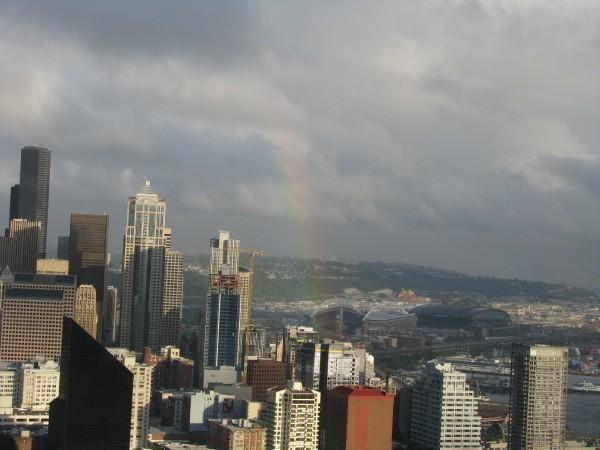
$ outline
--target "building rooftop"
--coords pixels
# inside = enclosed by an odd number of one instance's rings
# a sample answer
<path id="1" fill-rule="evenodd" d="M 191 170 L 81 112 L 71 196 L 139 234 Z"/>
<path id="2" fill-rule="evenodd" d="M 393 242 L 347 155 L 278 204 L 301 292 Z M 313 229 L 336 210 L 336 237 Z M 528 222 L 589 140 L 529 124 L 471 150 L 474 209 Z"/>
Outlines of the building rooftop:
<path id="1" fill-rule="evenodd" d="M 393 397 L 386 392 L 380 389 L 367 386 L 339 386 L 332 390 L 331 393 L 336 394 L 341 394 L 345 396 L 384 397 Z"/>
<path id="2" fill-rule="evenodd" d="M 20 288 L 10 288 L 5 290 L 5 300 L 17 299 L 36 300 L 40 300 L 63 301 L 63 292 L 59 290 L 36 289 Z"/>
<path id="3" fill-rule="evenodd" d="M 394 310 L 386 310 L 372 309 L 364 316 L 363 321 L 388 321 L 400 319 L 410 316 L 413 314 L 409 314 L 406 310 L 402 309 Z"/>
<path id="4" fill-rule="evenodd" d="M 76 283 L 76 276 L 72 275 L 41 274 L 36 274 L 18 273 L 14 275 L 14 284 L 22 284 L 26 283 L 33 284 L 51 284 L 68 285 L 72 285 Z"/>

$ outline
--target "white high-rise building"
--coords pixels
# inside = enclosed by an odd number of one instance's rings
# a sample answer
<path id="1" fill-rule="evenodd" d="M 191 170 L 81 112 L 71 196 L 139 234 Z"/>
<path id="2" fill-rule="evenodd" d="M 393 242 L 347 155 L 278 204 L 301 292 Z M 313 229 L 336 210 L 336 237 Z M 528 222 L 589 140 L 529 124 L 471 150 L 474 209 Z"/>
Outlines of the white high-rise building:
<path id="1" fill-rule="evenodd" d="M 221 273 L 224 275 L 232 275 L 238 273 L 239 263 L 239 259 L 240 241 L 230 239 L 229 231 L 219 230 L 218 234 L 218 238 L 211 239 L 210 244 L 210 274 L 215 275 Z"/>
<path id="2" fill-rule="evenodd" d="M 553 347 L 542 345 L 531 345 L 513 344 L 511 367 L 510 429 L 509 449 L 514 450 L 543 449 L 548 450 L 562 450 L 565 445 L 568 362 L 568 349 L 560 347 Z"/>
<path id="3" fill-rule="evenodd" d="M 358 385 L 360 380 L 361 364 L 361 359 L 350 342 L 333 342 L 306 343 L 296 348 L 296 378 L 307 387 L 322 391 L 345 385 Z M 362 363 L 364 373 L 364 359 Z"/>
<path id="4" fill-rule="evenodd" d="M 135 353 L 123 348 L 107 348 L 108 351 L 133 373 L 132 411 L 131 416 L 130 450 L 138 450 L 146 448 L 149 428 L 150 412 L 150 405 L 152 390 L 152 378 L 153 366 L 136 363 L 136 358 Z"/>
<path id="5" fill-rule="evenodd" d="M 319 442 L 319 427 L 321 394 L 317 391 L 304 388 L 300 382 L 289 382 L 286 388 L 272 388 L 267 391 L 267 403 L 261 420 L 267 429 L 266 450 L 317 450 Z"/>
<path id="6" fill-rule="evenodd" d="M 481 450 L 481 419 L 478 413 L 478 402 L 473 391 L 468 385 L 465 374 L 454 369 L 451 364 L 431 362 L 427 365 L 424 376 L 415 383 L 412 399 L 411 426 L 411 439 L 414 444 L 434 450 Z"/>
<path id="7" fill-rule="evenodd" d="M 180 255 L 171 253 L 171 229 L 166 226 L 166 201 L 154 192 L 148 180 L 142 191 L 129 198 L 127 212 L 122 265 L 122 298 L 120 316 L 120 346 L 142 351 L 143 347 L 150 347 L 154 352 L 158 352 L 162 344 L 172 344 L 173 336 L 179 336 L 179 330 L 171 330 L 173 321 L 178 328 L 181 308 L 181 288 L 182 270 L 180 262 Z M 162 342 L 161 330 L 163 326 L 167 328 L 163 337 L 170 342 Z"/>

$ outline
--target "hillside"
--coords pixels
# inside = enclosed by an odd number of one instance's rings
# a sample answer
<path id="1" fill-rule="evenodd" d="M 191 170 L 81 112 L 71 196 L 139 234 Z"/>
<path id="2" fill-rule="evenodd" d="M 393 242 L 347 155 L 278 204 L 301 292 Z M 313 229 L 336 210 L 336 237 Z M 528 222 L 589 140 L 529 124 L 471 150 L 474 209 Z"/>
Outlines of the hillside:
<path id="1" fill-rule="evenodd" d="M 586 289 L 536 281 L 472 276 L 460 273 L 427 267 L 396 263 L 366 262 L 356 263 L 288 258 L 258 258 L 256 262 L 255 297 L 275 300 L 329 297 L 341 294 L 345 288 L 353 288 L 363 291 L 390 289 L 397 292 L 403 289 L 411 289 L 419 293 L 435 297 L 446 297 L 451 296 L 493 298 L 520 297 L 534 300 L 552 299 L 570 301 L 585 301 L 598 299 L 596 293 Z M 206 293 L 206 275 L 187 270 L 185 274 L 185 294 L 188 299 L 203 298 Z M 189 257 L 185 263 L 206 267 L 206 256 Z"/>

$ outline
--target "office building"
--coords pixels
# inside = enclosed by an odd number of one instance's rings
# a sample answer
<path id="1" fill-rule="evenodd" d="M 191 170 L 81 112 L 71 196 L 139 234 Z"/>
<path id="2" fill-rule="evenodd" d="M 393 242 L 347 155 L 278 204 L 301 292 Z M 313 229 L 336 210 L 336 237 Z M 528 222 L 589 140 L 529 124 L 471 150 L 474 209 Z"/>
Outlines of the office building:
<path id="1" fill-rule="evenodd" d="M 19 185 L 18 184 L 11 186 L 10 197 L 10 202 L 9 221 L 14 219 L 19 218 L 18 208 L 19 192 Z"/>
<path id="2" fill-rule="evenodd" d="M 75 303 L 76 289 L 75 277 L 69 275 L 15 274 L 9 277 L 4 278 L 0 291 L 2 307 L 2 327 L 0 327 L 0 361 L 27 361 L 37 357 L 41 357 L 49 359 L 57 359 L 61 353 L 62 324 L 63 316 L 73 317 Z"/>
<path id="3" fill-rule="evenodd" d="M 136 362 L 136 356 L 135 352 L 122 348 L 107 348 L 106 350 L 133 374 L 132 395 L 130 398 L 131 404 L 130 445 L 130 450 L 137 450 L 146 448 L 149 428 L 149 422 L 152 391 L 152 366 L 145 364 L 140 364 Z"/>
<path id="4" fill-rule="evenodd" d="M 77 323 L 94 338 L 97 338 L 97 327 L 98 319 L 96 311 L 96 291 L 93 285 L 82 284 L 77 289 L 75 307 L 74 318 Z"/>
<path id="5" fill-rule="evenodd" d="M 91 285 L 95 288 L 96 296 L 96 313 L 99 319 L 103 319 L 102 314 L 104 307 L 105 292 L 107 283 L 108 243 L 108 233 L 109 219 L 107 214 L 95 214 L 73 213 L 70 219 L 69 252 L 70 273 L 77 276 L 78 285 Z M 100 321 L 99 326 L 103 332 L 97 338 L 104 334 L 104 324 Z"/>
<path id="6" fill-rule="evenodd" d="M 478 402 L 473 391 L 469 386 L 464 373 L 457 371 L 448 363 L 443 364 L 431 362 L 427 366 L 424 376 L 416 382 L 413 390 L 412 403 L 410 437 L 413 445 L 435 450 L 448 450 L 452 449 L 471 450 L 481 450 L 481 419 L 478 413 Z"/>
<path id="7" fill-rule="evenodd" d="M 514 450 L 543 449 L 552 450 L 560 450 L 564 448 L 565 440 L 568 362 L 568 349 L 541 345 L 529 345 L 513 344 L 511 363 L 511 379 L 509 449 Z"/>
<path id="8" fill-rule="evenodd" d="M 181 313 L 175 310 L 181 309 L 180 286 L 182 277 L 180 269 L 180 255 L 169 255 L 171 242 L 171 229 L 166 227 L 166 201 L 151 189 L 150 182 L 147 182 L 142 191 L 129 198 L 127 211 L 122 268 L 122 298 L 120 316 L 120 345 L 141 352 L 144 347 L 150 347 L 154 352 L 158 352 L 162 344 L 161 339 L 174 340 L 174 336 L 179 336 L 179 330 L 175 330 L 173 324 L 177 324 Z M 162 321 L 165 314 L 169 315 L 164 334 L 162 334 Z M 162 303 L 165 296 L 165 289 L 169 290 L 167 297 L 167 304 Z M 168 270 L 164 269 L 167 262 Z M 169 341 L 166 345 L 174 343 Z"/>
<path id="9" fill-rule="evenodd" d="M 6 231 L 5 236 L 0 237 L 0 271 L 9 266 L 12 272 L 27 273 L 35 273 L 38 256 L 39 246 L 39 238 L 41 223 L 37 221 L 16 218 L 10 221 L 9 227 Z"/>
<path id="10" fill-rule="evenodd" d="M 377 389 L 361 386 L 342 386 L 327 392 L 327 413 L 324 417 L 323 436 L 325 450 L 379 450 L 392 448 L 393 409 L 394 401 L 394 396 Z"/>
<path id="11" fill-rule="evenodd" d="M 183 257 L 181 252 L 173 251 L 168 247 L 165 252 L 163 301 L 162 302 L 162 312 L 160 332 L 160 342 L 161 346 L 179 346 L 181 335 L 181 323 L 183 288 Z"/>
<path id="12" fill-rule="evenodd" d="M 257 423 L 246 419 L 225 419 L 223 420 L 213 420 L 209 421 L 209 445 L 211 445 L 217 450 L 265 450 L 265 439 L 266 429 Z"/>
<path id="13" fill-rule="evenodd" d="M 60 450 L 130 450 L 130 439 L 134 374 L 104 348 L 72 319 L 65 318 L 63 328 L 63 352 L 61 356 L 60 368 L 61 372 L 59 397 L 51 403 L 50 412 L 49 439 L 51 449 Z"/>
<path id="14" fill-rule="evenodd" d="M 296 348 L 296 377 L 304 386 L 322 391 L 345 385 L 358 385 L 360 378 L 360 357 L 350 342 L 325 341 L 320 343 L 307 342 Z"/>
<path id="15" fill-rule="evenodd" d="M 118 342 L 119 314 L 118 289 L 113 286 L 108 286 L 105 294 L 104 309 L 102 313 L 104 334 L 103 338 L 103 342 L 108 345 L 113 345 Z"/>
<path id="16" fill-rule="evenodd" d="M 250 297 L 251 291 L 251 286 L 253 274 L 245 268 L 239 267 L 238 269 L 240 300 L 240 328 L 243 330 L 251 324 L 251 301 Z"/>
<path id="17" fill-rule="evenodd" d="M 0 415 L 11 415 L 16 412 L 15 409 L 32 413 L 48 411 L 50 402 L 59 395 L 60 370 L 57 363 L 52 360 L 41 360 L 36 362 L 20 363 L 0 363 Z"/>
<path id="18" fill-rule="evenodd" d="M 292 450 L 296 449 L 309 450 L 317 450 L 319 446 L 319 427 L 321 394 L 317 391 L 305 388 L 298 382 L 289 382 L 285 388 L 270 388 L 267 394 L 267 404 L 261 421 L 267 429 L 266 438 L 266 450 Z"/>
<path id="19" fill-rule="evenodd" d="M 285 372 L 285 365 L 283 362 L 266 359 L 248 360 L 247 382 L 252 388 L 252 401 L 266 401 L 267 389 L 274 387 L 283 387 L 286 385 Z"/>
<path id="20" fill-rule="evenodd" d="M 296 379 L 295 371 L 296 369 L 296 347 L 308 342 L 318 343 L 319 339 L 319 333 L 311 327 L 287 325 L 284 334 L 282 341 L 282 358 L 286 365 L 286 379 L 289 380 Z"/>
<path id="21" fill-rule="evenodd" d="M 40 222 L 40 230 L 38 244 L 38 259 L 45 259 L 46 249 L 47 226 L 49 193 L 50 169 L 50 152 L 47 148 L 39 147 L 27 146 L 22 148 L 21 153 L 20 180 L 18 187 L 12 187 L 16 190 L 11 189 L 11 216 L 14 210 L 17 214 L 16 218 L 26 219 Z M 17 205 L 15 208 L 12 203 L 13 195 Z"/>
<path id="22" fill-rule="evenodd" d="M 152 383 L 154 389 L 183 389 L 187 390 L 191 389 L 193 384 L 194 361 L 181 357 L 177 347 L 168 346 L 162 347 L 159 355 L 152 353 L 150 348 L 144 348 L 144 363 L 153 366 L 153 372 Z"/>
<path id="23" fill-rule="evenodd" d="M 70 257 L 69 252 L 69 248 L 70 236 L 58 236 L 57 239 L 57 257 L 58 259 L 69 260 Z"/>
<path id="24" fill-rule="evenodd" d="M 230 239 L 229 231 L 219 231 L 219 237 L 210 240 L 210 271 L 204 322 L 204 328 L 203 363 L 204 367 L 232 366 L 239 369 L 241 365 L 242 339 L 240 293 L 240 279 L 238 271 L 239 257 L 239 241 Z"/>
<path id="25" fill-rule="evenodd" d="M 265 329 L 250 324 L 245 327 L 243 331 L 242 342 L 242 355 L 244 380 L 247 375 L 247 364 L 249 359 L 253 359 L 262 358 L 267 356 Z"/>

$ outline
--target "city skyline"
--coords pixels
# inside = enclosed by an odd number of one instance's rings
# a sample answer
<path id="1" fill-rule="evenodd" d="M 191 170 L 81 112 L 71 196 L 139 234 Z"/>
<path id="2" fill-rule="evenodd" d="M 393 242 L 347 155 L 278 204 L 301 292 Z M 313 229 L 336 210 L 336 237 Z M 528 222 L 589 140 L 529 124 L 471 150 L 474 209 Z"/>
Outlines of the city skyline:
<path id="1" fill-rule="evenodd" d="M 122 192 L 132 192 L 149 178 L 170 201 L 177 247 L 200 253 L 213 230 L 229 226 L 243 241 L 268 242 L 270 255 L 393 260 L 483 274 L 595 285 L 600 244 L 598 188 L 595 180 L 599 150 L 595 119 L 599 111 L 594 18 L 600 11 L 595 3 L 505 2 L 436 2 L 432 5 L 389 2 L 373 8 L 355 1 L 341 5 L 286 6 L 253 2 L 234 8 L 226 4 L 164 8 L 157 2 L 66 7 L 34 8 L 31 2 L 5 1 L 0 18 L 3 40 L 0 64 L 6 96 L 0 107 L 0 159 L 0 203 L 7 206 L 17 164 L 12 154 L 24 145 L 41 144 L 54 151 L 48 243 L 67 231 L 68 211 L 108 213 L 111 217 L 111 254 L 119 255 L 119 231 L 124 224 Z M 98 16 L 111 25 L 99 27 Z"/>

